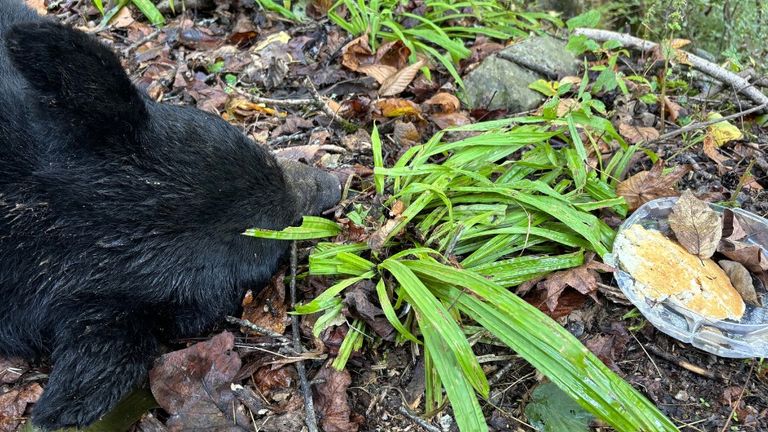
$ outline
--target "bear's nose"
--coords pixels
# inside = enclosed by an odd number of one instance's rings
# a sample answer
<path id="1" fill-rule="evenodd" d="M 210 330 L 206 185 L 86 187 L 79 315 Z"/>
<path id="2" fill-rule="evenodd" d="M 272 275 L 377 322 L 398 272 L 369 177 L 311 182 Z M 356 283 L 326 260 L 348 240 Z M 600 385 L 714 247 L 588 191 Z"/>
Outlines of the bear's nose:
<path id="1" fill-rule="evenodd" d="M 341 198 L 341 184 L 339 178 L 334 175 L 324 171 L 293 160 L 283 159 L 277 159 L 283 170 L 285 177 L 296 196 L 303 215 L 317 215 L 335 206 Z"/>

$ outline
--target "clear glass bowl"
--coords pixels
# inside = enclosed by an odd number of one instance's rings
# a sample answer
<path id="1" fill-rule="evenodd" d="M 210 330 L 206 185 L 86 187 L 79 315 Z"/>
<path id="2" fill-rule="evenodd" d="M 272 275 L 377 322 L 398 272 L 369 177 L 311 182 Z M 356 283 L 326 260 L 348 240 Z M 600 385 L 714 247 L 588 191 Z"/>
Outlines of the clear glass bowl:
<path id="1" fill-rule="evenodd" d="M 650 323 L 663 332 L 679 340 L 716 355 L 731 358 L 768 357 L 768 309 L 747 304 L 745 313 L 740 321 L 710 319 L 669 301 L 655 301 L 645 296 L 643 287 L 621 268 L 615 251 L 605 257 L 606 263 L 618 269 L 614 274 L 619 287 Z M 678 198 L 659 198 L 647 203 L 635 211 L 619 228 L 618 235 L 632 225 L 639 224 L 646 228 L 657 230 L 672 238 L 668 217 Z M 768 220 L 741 209 L 733 209 L 734 215 L 748 234 L 745 241 L 760 246 L 765 254 L 768 247 Z M 763 304 L 767 304 L 768 296 L 763 292 L 757 292 Z M 710 203 L 711 208 L 721 213 L 726 209 Z"/>

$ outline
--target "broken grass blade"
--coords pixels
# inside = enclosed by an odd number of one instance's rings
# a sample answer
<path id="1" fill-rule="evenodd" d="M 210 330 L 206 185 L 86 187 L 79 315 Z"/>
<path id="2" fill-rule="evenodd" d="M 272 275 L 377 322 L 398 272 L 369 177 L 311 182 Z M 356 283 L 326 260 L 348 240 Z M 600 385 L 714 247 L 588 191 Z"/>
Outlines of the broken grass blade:
<path id="1" fill-rule="evenodd" d="M 298 227 L 288 227 L 281 231 L 277 231 L 257 228 L 247 229 L 243 235 L 259 238 L 282 240 L 305 240 L 332 237 L 338 235 L 341 231 L 340 227 L 334 222 L 324 218 L 311 216 L 304 216 L 302 225 Z"/>

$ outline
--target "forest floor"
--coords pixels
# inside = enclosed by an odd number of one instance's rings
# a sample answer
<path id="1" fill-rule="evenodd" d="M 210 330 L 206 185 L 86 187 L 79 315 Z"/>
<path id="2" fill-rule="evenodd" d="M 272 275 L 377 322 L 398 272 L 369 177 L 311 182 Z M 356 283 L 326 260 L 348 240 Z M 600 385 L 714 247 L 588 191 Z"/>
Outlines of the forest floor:
<path id="1" fill-rule="evenodd" d="M 300 26 L 235 2 L 221 2 L 218 7 L 189 11 L 170 17 L 161 31 L 149 25 L 138 11 L 126 9 L 111 25 L 94 33 L 118 53 L 134 82 L 163 103 L 191 105 L 223 116 L 259 144 L 350 177 L 352 191 L 371 186 L 370 129 L 375 119 L 383 136 L 391 136 L 409 124 L 417 128 L 414 141 L 424 141 L 441 128 L 428 114 L 416 117 L 382 117 L 376 81 L 342 66 L 343 47 L 353 39 L 323 18 Z M 342 325 L 316 339 L 311 336 L 312 318 L 300 317 L 306 352 L 300 356 L 286 354 L 284 340 L 246 334 L 236 325 L 221 327 L 235 334 L 235 347 L 241 358 L 240 382 L 259 398 L 249 415 L 252 430 L 267 431 L 304 430 L 304 408 L 295 361 L 302 358 L 314 387 L 315 407 L 324 430 L 397 431 L 445 431 L 454 429 L 448 409 L 424 421 L 413 414 L 423 412 L 424 372 L 418 353 L 405 346 L 384 343 L 369 346 L 352 356 L 343 375 L 315 376 L 329 357 L 335 356 L 343 337 Z M 560 299 L 563 304 L 570 298 L 575 304 L 558 320 L 608 365 L 649 398 L 684 431 L 768 431 L 768 367 L 756 360 L 726 359 L 711 355 L 668 337 L 638 315 L 628 314 L 633 308 L 601 296 L 598 303 L 575 292 Z M 653 143 L 651 149 L 671 166 L 689 164 L 694 169 L 680 181 L 680 190 L 690 189 L 711 201 L 736 200 L 741 207 L 764 217 L 768 214 L 768 165 L 764 156 L 768 145 L 768 130 L 736 119 L 747 137 L 719 149 L 727 160 L 720 165 L 704 154 L 700 145 L 682 148 L 679 137 Z M 478 343 L 476 350 L 491 385 L 491 397 L 483 402 L 488 424 L 495 431 L 531 431 L 524 413 L 532 390 L 542 378 L 533 367 L 504 347 Z M 291 302 L 280 291 L 271 288 L 246 302 L 254 321 L 290 338 L 290 317 L 285 313 Z M 93 32 L 101 17 L 88 1 L 66 2 L 48 12 L 64 22 Z M 440 91 L 455 92 L 448 75 L 435 70 L 432 83 L 419 75 L 399 97 L 419 105 Z M 739 104 L 729 97 L 691 103 L 687 108 L 692 115 L 721 108 L 723 115 L 739 111 Z M 154 408 L 132 427 L 137 431 L 162 430 L 170 414 Z M 298 281 L 299 294 L 311 298 L 327 286 L 322 278 L 308 278 Z M 476 110 L 462 113 L 463 122 L 502 118 L 516 113 Z M 343 112 L 343 118 L 361 128 L 355 131 L 344 128 L 318 105 L 320 101 Z M 45 365 L 25 366 L 24 383 L 44 381 Z M 385 159 L 391 161 L 404 151 L 400 139 L 385 140 Z M 632 173 L 650 169 L 651 161 L 638 157 L 630 168 Z M 461 65 L 460 72 L 472 67 L 489 53 L 479 49 L 476 56 Z M 299 250 L 299 273 L 305 268 L 308 243 Z M 616 95 L 605 95 L 603 99 L 610 112 Z M 602 278 L 605 286 L 617 286 L 609 273 Z M 371 199 L 371 194 L 357 193 L 357 201 Z M 181 341 L 168 351 L 184 348 L 189 341 Z M 293 101 L 271 104 L 263 98 Z M 22 381 L 3 383 L 7 390 Z M 291 271 L 286 264 L 279 277 Z"/>

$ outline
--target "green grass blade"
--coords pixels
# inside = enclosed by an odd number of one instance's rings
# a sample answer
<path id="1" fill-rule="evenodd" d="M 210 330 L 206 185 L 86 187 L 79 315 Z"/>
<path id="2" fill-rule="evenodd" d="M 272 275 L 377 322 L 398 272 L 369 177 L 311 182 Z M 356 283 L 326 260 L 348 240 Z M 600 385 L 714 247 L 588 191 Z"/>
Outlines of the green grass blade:
<path id="1" fill-rule="evenodd" d="M 374 179 L 377 196 L 382 196 L 384 191 L 384 175 L 379 171 L 384 168 L 383 161 L 382 143 L 380 137 L 378 129 L 374 123 L 371 138 L 374 166 Z"/>
<path id="2" fill-rule="evenodd" d="M 132 0 L 133 3 L 153 25 L 160 26 L 164 24 L 165 20 L 162 14 L 153 3 L 149 0 Z"/>
<path id="3" fill-rule="evenodd" d="M 304 216 L 302 225 L 298 227 L 289 227 L 281 231 L 277 231 L 257 228 L 247 229 L 243 235 L 259 238 L 282 240 L 305 240 L 332 237 L 338 235 L 341 231 L 340 227 L 334 222 L 324 218 L 309 216 Z"/>

